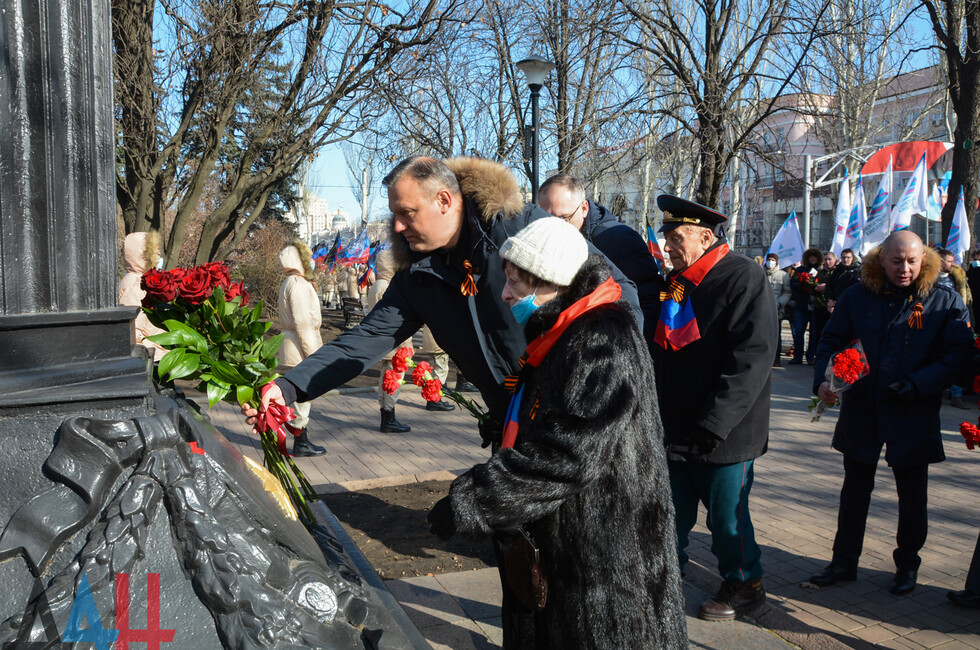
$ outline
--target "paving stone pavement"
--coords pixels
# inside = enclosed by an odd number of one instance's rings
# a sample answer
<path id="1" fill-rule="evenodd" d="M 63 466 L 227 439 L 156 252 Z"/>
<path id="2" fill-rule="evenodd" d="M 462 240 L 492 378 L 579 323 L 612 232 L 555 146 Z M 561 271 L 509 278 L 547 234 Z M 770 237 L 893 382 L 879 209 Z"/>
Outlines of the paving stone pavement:
<path id="1" fill-rule="evenodd" d="M 980 450 L 968 452 L 958 431 L 959 421 L 976 418 L 977 413 L 944 406 L 941 413 L 947 460 L 930 468 L 930 527 L 916 591 L 902 599 L 887 592 L 894 568 L 891 558 L 897 519 L 897 501 L 892 474 L 881 461 L 872 500 L 858 581 L 816 591 L 800 584 L 830 561 L 842 475 L 841 455 L 829 448 L 837 411 L 832 409 L 819 423 L 811 423 L 806 408 L 813 373 L 807 365 L 773 369 L 770 451 L 756 462 L 751 515 L 762 547 L 769 603 L 750 620 L 758 625 L 720 623 L 708 624 L 688 617 L 692 646 L 720 648 L 768 647 L 768 643 L 814 648 L 879 646 L 889 648 L 980 648 L 980 611 L 959 609 L 946 602 L 945 591 L 962 589 L 980 525 L 980 500 L 976 495 Z M 399 420 L 412 426 L 411 434 L 378 434 L 379 408 L 374 393 L 329 394 L 314 401 L 310 438 L 329 449 L 325 457 L 296 459 L 316 487 L 326 490 L 356 489 L 444 477 L 486 460 L 472 417 L 458 410 L 448 413 L 429 413 L 417 391 L 404 390 L 397 409 Z M 436 647 L 483 648 L 499 644 L 499 620 L 493 616 L 496 570 L 489 570 L 481 580 L 462 573 L 400 581 L 391 588 L 412 617 L 420 618 Z M 690 553 L 697 570 L 689 572 L 685 584 L 689 614 L 715 587 L 714 562 L 703 518 L 692 534 Z M 218 405 L 210 414 L 213 422 L 243 454 L 259 461 L 262 453 L 239 413 L 229 405 Z"/>

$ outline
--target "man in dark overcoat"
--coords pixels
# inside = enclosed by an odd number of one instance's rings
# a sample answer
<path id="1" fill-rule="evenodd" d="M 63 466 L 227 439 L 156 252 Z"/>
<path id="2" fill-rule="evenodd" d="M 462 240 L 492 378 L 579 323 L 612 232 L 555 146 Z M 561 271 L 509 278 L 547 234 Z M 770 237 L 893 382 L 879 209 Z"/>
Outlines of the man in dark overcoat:
<path id="1" fill-rule="evenodd" d="M 390 244 L 398 269 L 383 297 L 358 326 L 340 335 L 281 377 L 263 399 L 264 406 L 274 400 L 287 403 L 310 400 L 361 374 L 424 325 L 428 325 L 436 341 L 451 357 L 459 369 L 479 390 L 493 418 L 502 423 L 511 397 L 503 385 L 505 377 L 518 371 L 518 361 L 526 346 L 523 330 L 500 297 L 506 279 L 496 252 L 502 242 L 532 221 L 550 215 L 534 205 L 525 206 L 518 182 L 504 166 L 485 159 L 460 158 L 445 162 L 426 157 L 411 157 L 398 164 L 385 179 L 392 218 Z M 623 297 L 630 303 L 639 324 L 643 322 L 634 285 L 613 265 L 613 278 L 623 286 Z M 499 441 L 500 431 L 481 430 L 486 443 Z M 244 406 L 242 410 L 251 419 L 257 412 Z M 589 252 L 602 254 L 592 245 Z"/>
<path id="2" fill-rule="evenodd" d="M 726 242 L 715 235 L 727 218 L 710 208 L 664 194 L 657 201 L 664 214 L 665 249 L 673 265 L 661 303 L 655 335 L 650 346 L 656 369 L 658 396 L 665 433 L 678 536 L 678 553 L 682 571 L 686 564 L 688 536 L 696 522 L 699 502 L 707 507 L 707 524 L 712 536 L 712 546 L 723 582 L 717 594 L 700 606 L 698 617 L 708 620 L 729 620 L 760 605 L 765 599 L 762 579 L 761 551 L 756 542 L 749 512 L 754 459 L 765 453 L 768 443 L 771 366 L 776 350 L 777 307 L 763 268 L 751 260 L 730 250 Z"/>
<path id="3" fill-rule="evenodd" d="M 594 245 L 635 284 L 644 317 L 646 339 L 652 338 L 659 307 L 659 294 L 663 287 L 663 279 L 656 261 L 642 237 L 632 228 L 620 222 L 613 213 L 603 206 L 585 197 L 585 189 L 579 180 L 568 174 L 561 173 L 548 178 L 539 188 L 538 205 L 547 212 L 566 221 L 578 229 L 587 240 Z"/>
<path id="4" fill-rule="evenodd" d="M 929 464 L 945 460 L 939 416 L 943 389 L 952 383 L 971 354 L 973 339 L 964 302 L 953 290 L 937 285 L 941 262 L 934 251 L 925 248 L 918 236 L 908 230 L 896 231 L 865 257 L 860 282 L 840 295 L 818 349 L 813 382 L 814 392 L 828 404 L 837 399 L 825 377 L 827 366 L 835 354 L 851 346 L 856 339 L 862 342 L 870 372 L 840 394 L 841 408 L 832 446 L 843 454 L 844 480 L 841 490 L 837 532 L 830 565 L 809 580 L 818 587 L 856 579 L 878 459 L 884 445 L 885 458 L 895 477 L 899 504 L 897 547 L 892 554 L 897 569 L 889 591 L 896 595 L 906 595 L 914 589 L 921 560 L 918 553 L 925 543 L 927 532 L 927 481 Z"/>

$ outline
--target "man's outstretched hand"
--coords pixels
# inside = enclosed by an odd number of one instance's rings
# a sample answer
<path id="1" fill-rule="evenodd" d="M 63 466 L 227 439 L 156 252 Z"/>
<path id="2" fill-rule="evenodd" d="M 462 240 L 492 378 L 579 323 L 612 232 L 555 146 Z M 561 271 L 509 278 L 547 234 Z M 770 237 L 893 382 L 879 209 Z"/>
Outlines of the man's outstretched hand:
<path id="1" fill-rule="evenodd" d="M 281 390 L 275 382 L 271 382 L 262 387 L 260 392 L 261 396 L 261 411 L 264 412 L 268 410 L 270 404 L 274 402 L 285 406 L 285 401 Z M 247 419 L 247 423 L 253 426 L 252 432 L 256 435 L 260 433 L 255 425 L 258 421 L 259 411 L 247 403 L 241 406 L 241 410 Z"/>

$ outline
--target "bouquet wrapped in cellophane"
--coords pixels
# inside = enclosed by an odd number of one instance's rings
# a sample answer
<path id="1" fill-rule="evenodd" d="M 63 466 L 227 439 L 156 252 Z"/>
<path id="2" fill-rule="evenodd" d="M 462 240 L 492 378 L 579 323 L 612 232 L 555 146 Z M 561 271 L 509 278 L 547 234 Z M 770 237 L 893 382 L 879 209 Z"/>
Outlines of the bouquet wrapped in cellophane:
<path id="1" fill-rule="evenodd" d="M 248 309 L 249 297 L 242 283 L 231 283 L 227 265 L 214 262 L 189 269 L 179 268 L 168 271 L 151 270 L 143 275 L 141 286 L 146 292 L 143 309 L 151 323 L 167 331 L 147 338 L 169 350 L 158 364 L 159 379 L 171 381 L 181 379 L 198 381 L 198 390 L 207 395 L 209 409 L 220 401 L 243 405 L 247 403 L 258 409 L 261 401 L 261 388 L 278 377 L 276 354 L 282 342 L 282 335 L 265 338 L 271 323 L 261 322 L 262 306 L 261 302 Z M 258 423 L 266 468 L 279 480 L 302 519 L 310 526 L 315 522 L 308 501 L 318 498 L 309 482 L 286 451 L 284 424 L 292 418 L 292 409 L 275 405 L 261 414 Z"/>
<path id="2" fill-rule="evenodd" d="M 848 348 L 833 355 L 826 371 L 826 378 L 830 386 L 830 390 L 838 395 L 849 388 L 860 379 L 868 375 L 870 368 L 862 345 L 860 340 L 855 340 Z M 830 408 L 840 403 L 839 397 L 833 404 L 829 404 L 818 397 L 814 397 L 810 401 L 808 408 L 813 414 L 811 421 L 816 422 Z"/>

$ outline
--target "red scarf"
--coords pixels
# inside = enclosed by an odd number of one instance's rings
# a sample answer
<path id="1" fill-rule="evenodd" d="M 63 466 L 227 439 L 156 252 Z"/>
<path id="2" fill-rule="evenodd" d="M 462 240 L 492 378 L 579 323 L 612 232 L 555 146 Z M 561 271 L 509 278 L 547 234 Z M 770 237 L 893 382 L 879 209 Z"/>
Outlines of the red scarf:
<path id="1" fill-rule="evenodd" d="M 596 308 L 613 303 L 620 299 L 622 292 L 621 286 L 612 278 L 608 278 L 589 294 L 578 300 L 561 312 L 556 321 L 547 332 L 529 343 L 521 360 L 521 366 L 529 365 L 533 368 L 537 368 L 568 327 L 581 315 Z M 512 448 L 516 440 L 518 428 L 518 419 L 523 391 L 523 379 L 518 379 L 505 421 L 501 448 Z"/>

